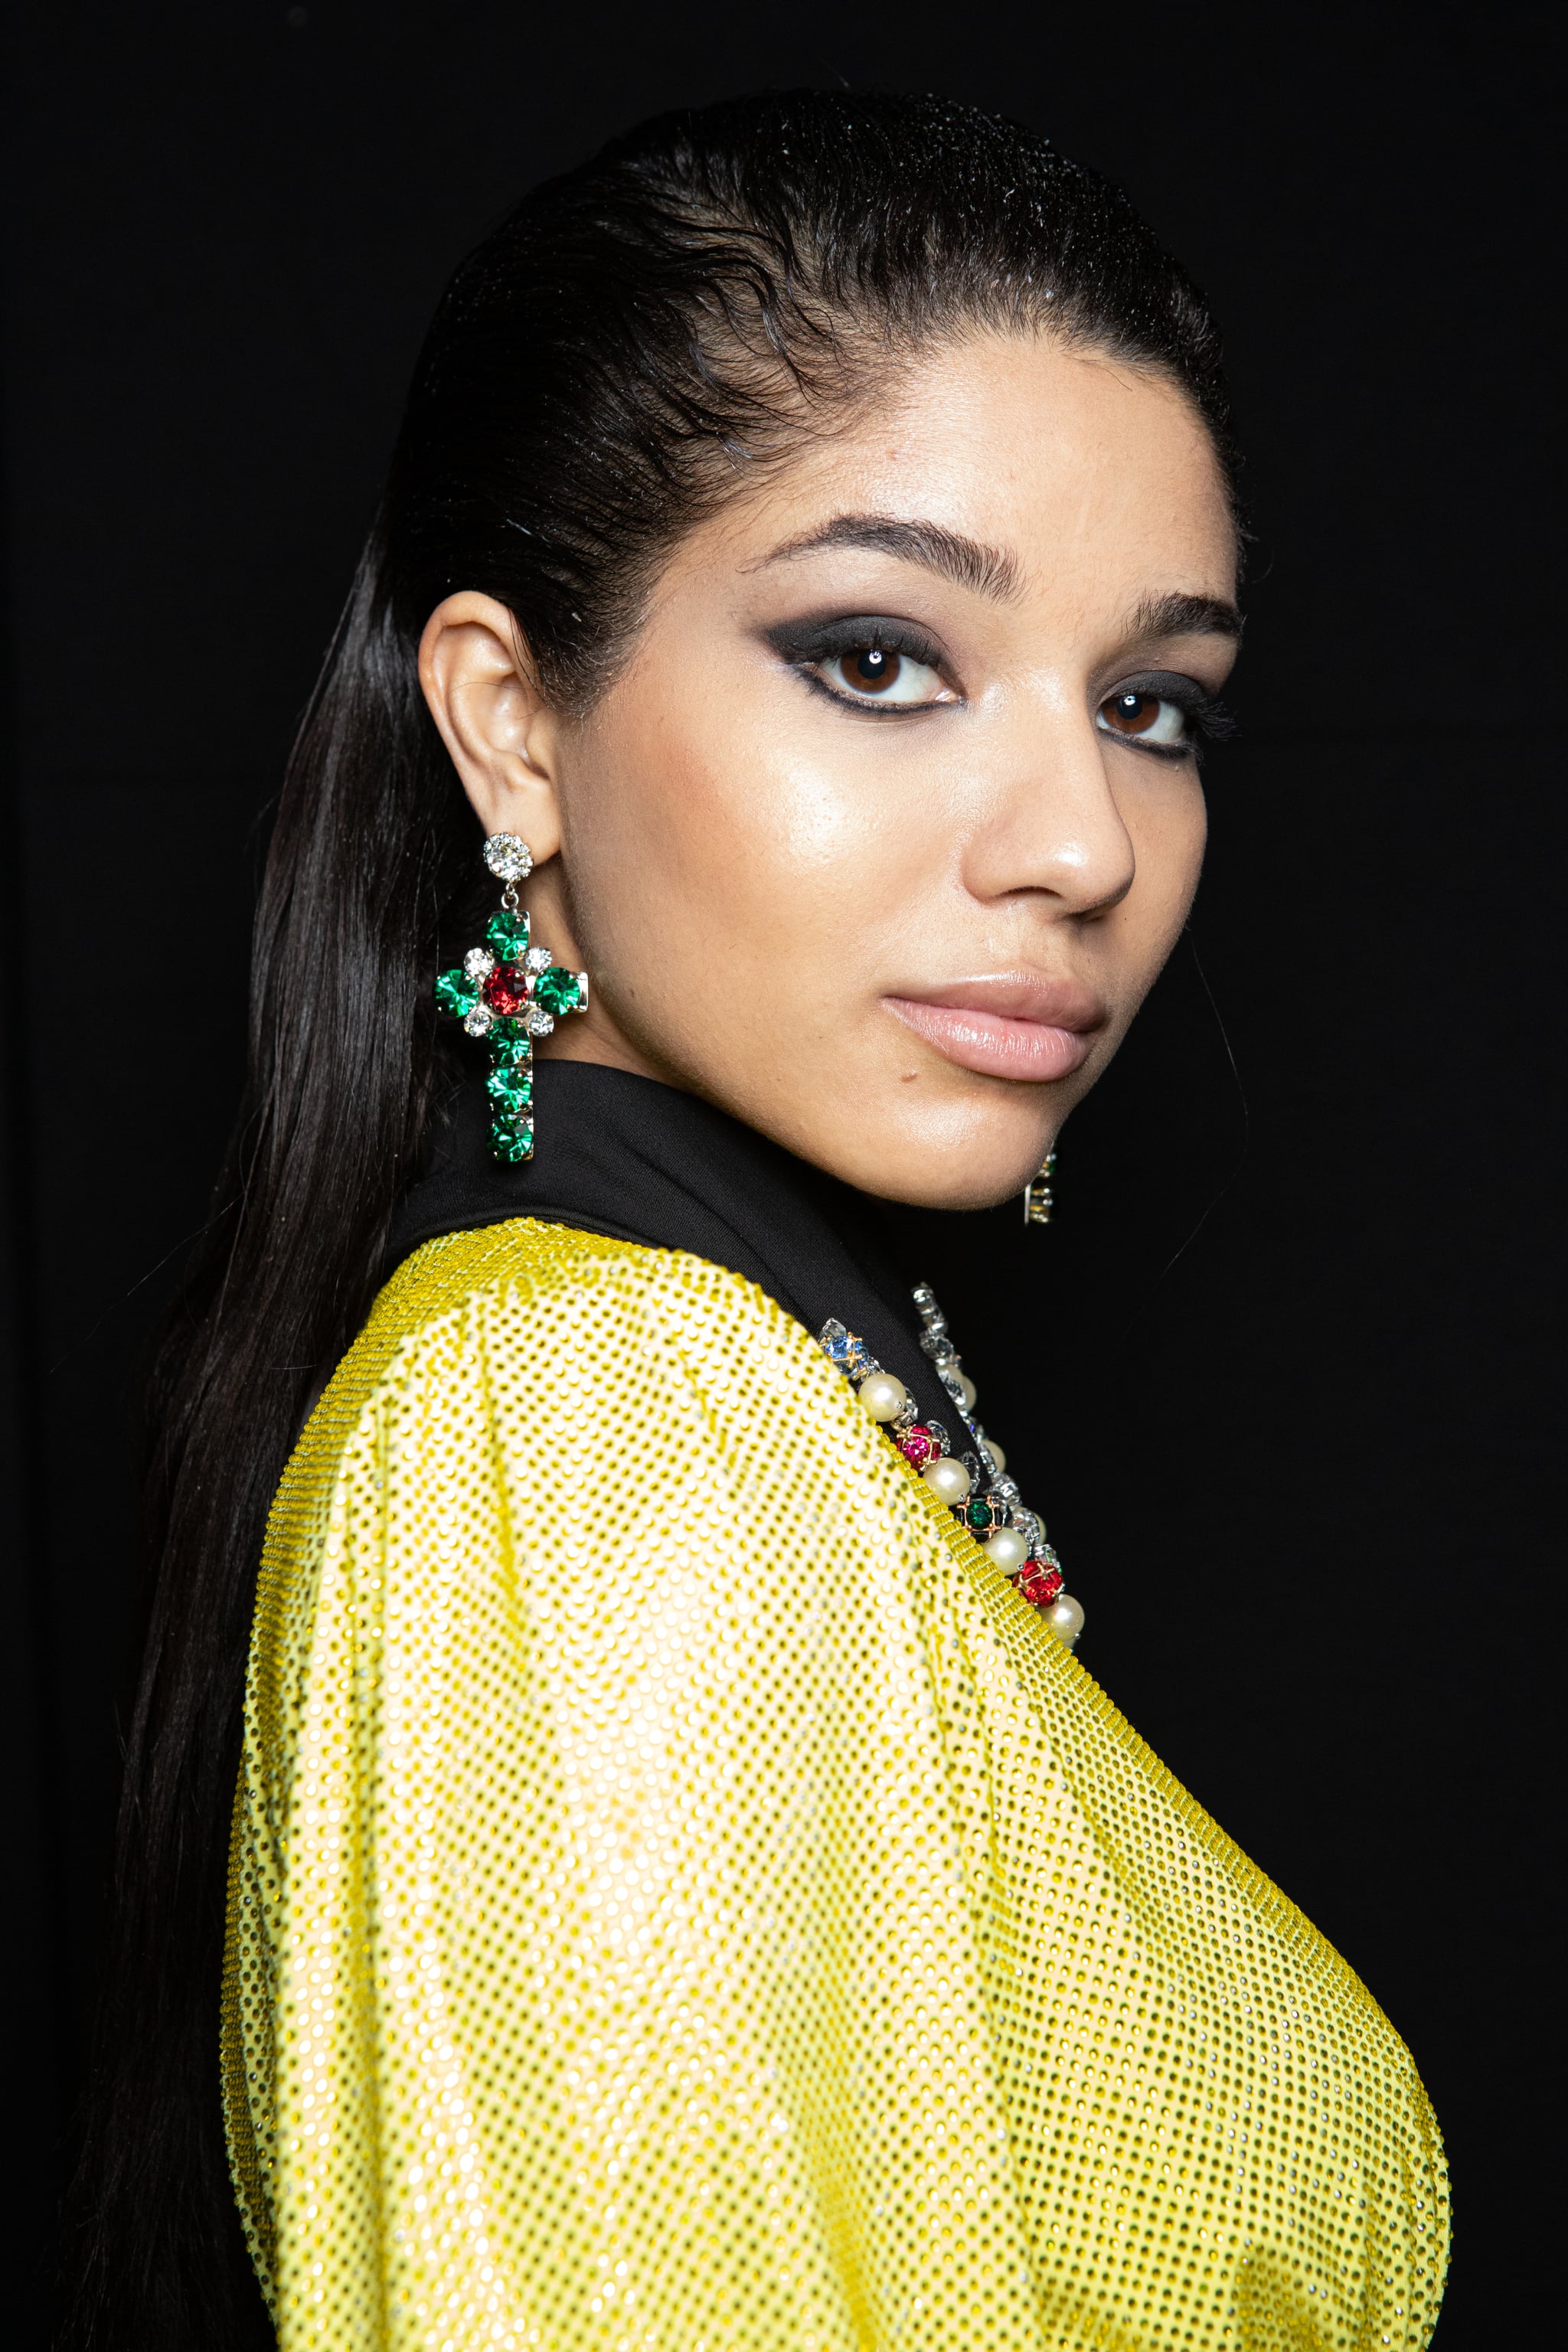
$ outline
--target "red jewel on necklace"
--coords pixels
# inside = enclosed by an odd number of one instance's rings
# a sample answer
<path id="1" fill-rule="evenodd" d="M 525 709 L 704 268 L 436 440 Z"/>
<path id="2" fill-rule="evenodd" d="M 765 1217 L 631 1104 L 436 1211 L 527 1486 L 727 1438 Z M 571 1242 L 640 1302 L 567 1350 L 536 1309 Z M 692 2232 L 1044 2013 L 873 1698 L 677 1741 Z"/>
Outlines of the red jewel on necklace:
<path id="1" fill-rule="evenodd" d="M 1064 1580 L 1059 1569 L 1032 1559 L 1016 1578 L 1016 1588 L 1022 1596 L 1036 1606 L 1047 1606 L 1057 1599 L 1062 1589 Z"/>

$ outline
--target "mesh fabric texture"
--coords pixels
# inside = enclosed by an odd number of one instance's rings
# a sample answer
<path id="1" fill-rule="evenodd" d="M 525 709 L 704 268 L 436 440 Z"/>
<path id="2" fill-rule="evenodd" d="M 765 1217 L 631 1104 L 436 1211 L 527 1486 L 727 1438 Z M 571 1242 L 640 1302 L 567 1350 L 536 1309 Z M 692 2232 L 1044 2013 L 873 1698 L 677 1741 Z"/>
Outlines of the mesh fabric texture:
<path id="1" fill-rule="evenodd" d="M 1406 2049 L 1352 1971 L 1165 1772 L 1090 1679 L 899 1457 L 801 1328 L 752 1285 L 702 1260 L 522 1221 L 429 1243 L 394 1276 L 304 1433 L 275 1503 L 257 1601 L 234 1844 L 223 2032 L 226 2111 L 239 2202 L 284 2352 L 1310 2352 L 1426 2344 L 1447 2262 L 1446 2181 L 1436 2126 Z"/>

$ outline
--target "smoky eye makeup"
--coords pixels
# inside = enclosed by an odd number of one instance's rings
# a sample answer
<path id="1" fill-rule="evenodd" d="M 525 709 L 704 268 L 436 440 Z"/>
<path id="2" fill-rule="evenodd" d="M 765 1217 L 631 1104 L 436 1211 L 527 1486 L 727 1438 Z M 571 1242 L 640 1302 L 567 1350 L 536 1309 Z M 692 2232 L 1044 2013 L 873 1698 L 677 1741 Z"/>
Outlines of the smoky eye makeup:
<path id="1" fill-rule="evenodd" d="M 1096 719 L 1098 730 L 1141 751 L 1168 760 L 1183 760 L 1201 753 L 1207 745 L 1235 733 L 1235 720 L 1221 700 L 1187 674 L 1148 669 L 1121 680 L 1098 706 Z"/>
<path id="2" fill-rule="evenodd" d="M 943 672 L 945 656 L 940 644 L 918 625 L 893 616 L 841 613 L 794 619 L 763 631 L 764 642 L 814 690 L 838 704 L 875 715 L 901 716 L 955 703 L 960 698 Z"/>

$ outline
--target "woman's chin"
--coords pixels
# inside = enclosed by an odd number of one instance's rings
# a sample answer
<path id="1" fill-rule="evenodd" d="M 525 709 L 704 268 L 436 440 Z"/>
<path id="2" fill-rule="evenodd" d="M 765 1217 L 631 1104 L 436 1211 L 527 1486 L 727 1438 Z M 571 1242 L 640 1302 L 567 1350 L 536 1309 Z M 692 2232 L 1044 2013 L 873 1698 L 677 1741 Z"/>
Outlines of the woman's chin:
<path id="1" fill-rule="evenodd" d="M 910 1171 L 907 1178 L 893 1185 L 862 1186 L 880 1198 L 911 1207 L 957 1213 L 986 1211 L 1019 1197 L 1040 1166 L 1043 1152 L 1021 1166 L 1015 1165 L 1005 1177 L 992 1176 L 979 1181 L 973 1170 L 926 1167 L 923 1171 Z"/>
<path id="2" fill-rule="evenodd" d="M 916 1110 L 905 1098 L 892 1103 L 881 1119 L 863 1102 L 852 1117 L 774 1129 L 775 1139 L 829 1174 L 874 1197 L 914 1207 L 952 1212 L 981 1211 L 1018 1196 L 1037 1171 L 1065 1116 L 1065 1109 L 1044 1119 L 1034 1104 L 928 1104 Z"/>

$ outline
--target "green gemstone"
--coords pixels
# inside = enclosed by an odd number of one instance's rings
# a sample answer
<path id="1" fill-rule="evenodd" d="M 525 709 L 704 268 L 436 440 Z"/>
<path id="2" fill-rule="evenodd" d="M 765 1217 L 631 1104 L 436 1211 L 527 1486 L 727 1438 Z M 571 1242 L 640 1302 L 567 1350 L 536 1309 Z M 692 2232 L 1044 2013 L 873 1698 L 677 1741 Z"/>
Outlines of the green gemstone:
<path id="1" fill-rule="evenodd" d="M 531 1101 L 531 1071 L 526 1064 L 508 1062 L 494 1067 L 487 1079 L 487 1090 L 499 1111 L 510 1111 Z"/>
<path id="2" fill-rule="evenodd" d="M 583 992 L 578 976 L 561 967 L 552 967 L 539 975 L 535 984 L 535 1001 L 546 1011 L 556 1015 L 577 1010 L 583 1002 Z"/>
<path id="3" fill-rule="evenodd" d="M 528 950 L 530 934 L 529 919 L 527 913 L 500 910 L 492 916 L 487 926 L 486 941 L 502 963 L 521 961 Z"/>
<path id="4" fill-rule="evenodd" d="M 469 978 L 460 966 L 441 973 L 436 982 L 435 992 L 437 1004 L 441 1011 L 458 1017 L 466 1015 L 479 1000 L 480 983 Z"/>
<path id="5" fill-rule="evenodd" d="M 519 1164 L 531 1157 L 532 1149 L 532 1121 L 497 1118 L 491 1126 L 491 1146 L 494 1156 L 504 1164 Z"/>
<path id="6" fill-rule="evenodd" d="M 965 1517 L 970 1528 L 978 1529 L 989 1528 L 992 1515 L 989 1503 L 980 1498 L 972 1498 L 965 1507 Z"/>
<path id="7" fill-rule="evenodd" d="M 498 1061 L 504 1059 L 514 1062 L 526 1062 L 531 1059 L 532 1049 L 531 1037 L 520 1021 L 510 1016 L 496 1020 L 487 1034 L 487 1040 Z"/>

